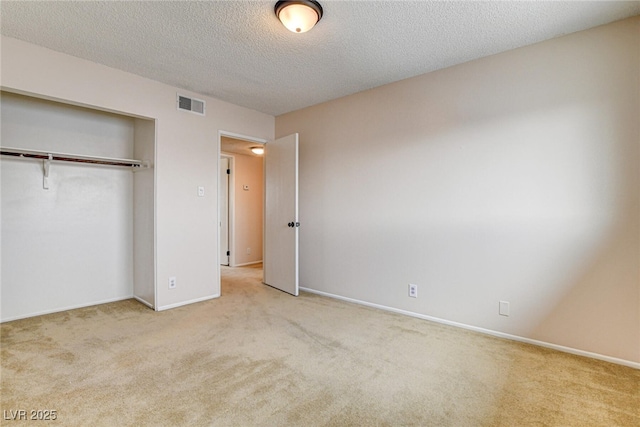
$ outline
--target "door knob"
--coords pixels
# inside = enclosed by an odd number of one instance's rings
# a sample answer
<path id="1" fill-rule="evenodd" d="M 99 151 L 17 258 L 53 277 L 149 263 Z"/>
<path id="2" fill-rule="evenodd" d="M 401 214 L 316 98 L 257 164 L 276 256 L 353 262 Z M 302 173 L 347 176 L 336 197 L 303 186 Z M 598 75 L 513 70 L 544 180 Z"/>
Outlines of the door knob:
<path id="1" fill-rule="evenodd" d="M 288 227 L 294 227 L 295 223 L 294 225 L 294 222 L 290 222 L 286 225 L 288 225 Z"/>

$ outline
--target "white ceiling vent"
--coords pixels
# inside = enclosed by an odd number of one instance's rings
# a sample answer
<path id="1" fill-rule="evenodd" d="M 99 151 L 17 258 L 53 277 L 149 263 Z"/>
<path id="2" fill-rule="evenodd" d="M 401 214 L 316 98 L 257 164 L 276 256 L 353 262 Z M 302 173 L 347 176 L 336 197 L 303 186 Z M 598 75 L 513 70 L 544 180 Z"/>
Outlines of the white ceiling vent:
<path id="1" fill-rule="evenodd" d="M 192 112 L 201 115 L 205 116 L 205 101 L 193 98 L 186 97 L 182 95 L 178 94 L 177 97 L 177 109 Z"/>

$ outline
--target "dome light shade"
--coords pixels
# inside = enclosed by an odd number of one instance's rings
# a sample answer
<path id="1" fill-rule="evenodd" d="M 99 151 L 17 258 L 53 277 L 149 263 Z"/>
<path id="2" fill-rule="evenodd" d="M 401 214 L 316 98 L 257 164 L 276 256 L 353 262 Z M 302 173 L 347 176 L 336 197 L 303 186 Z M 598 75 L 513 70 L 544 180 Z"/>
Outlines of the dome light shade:
<path id="1" fill-rule="evenodd" d="M 255 154 L 258 155 L 262 155 L 264 152 L 264 148 L 262 147 L 251 147 L 251 151 Z"/>
<path id="2" fill-rule="evenodd" d="M 295 33 L 302 33 L 308 31 L 315 26 L 318 21 L 322 18 L 323 12 L 322 6 L 316 1 L 310 0 L 281 0 L 276 3 L 275 8 L 275 13 L 278 18 L 286 28 Z"/>

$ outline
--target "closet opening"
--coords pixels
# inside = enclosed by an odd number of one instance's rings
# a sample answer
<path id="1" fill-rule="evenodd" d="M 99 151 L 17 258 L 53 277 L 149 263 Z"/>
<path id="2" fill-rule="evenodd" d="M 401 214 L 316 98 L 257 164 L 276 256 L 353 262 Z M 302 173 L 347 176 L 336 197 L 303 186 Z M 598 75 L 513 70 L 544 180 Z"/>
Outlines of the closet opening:
<path id="1" fill-rule="evenodd" d="M 1 127 L 1 223 L 2 279 L 1 322 L 132 298 L 150 307 L 155 307 L 155 120 L 114 113 L 21 94 L 2 91 L 0 101 Z"/>

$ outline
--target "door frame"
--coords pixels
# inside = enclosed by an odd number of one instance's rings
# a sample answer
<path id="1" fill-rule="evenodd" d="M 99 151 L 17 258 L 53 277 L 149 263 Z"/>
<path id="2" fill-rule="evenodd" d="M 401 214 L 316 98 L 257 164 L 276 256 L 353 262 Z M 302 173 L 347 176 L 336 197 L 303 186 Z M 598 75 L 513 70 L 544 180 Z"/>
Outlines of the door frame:
<path id="1" fill-rule="evenodd" d="M 233 245 L 233 221 L 235 197 L 235 186 L 234 175 L 232 172 L 227 179 L 227 223 L 227 249 L 230 253 L 228 260 L 228 266 L 234 266 L 235 264 Z M 223 154 L 221 151 L 219 159 L 226 158 L 228 161 L 228 169 L 233 171 L 235 166 L 235 157 L 230 154 Z M 220 224 L 221 214 L 221 198 L 223 194 L 221 190 L 222 182 L 218 182 L 218 224 Z M 219 232 L 218 237 L 218 261 L 221 266 L 220 261 L 223 255 L 220 249 L 221 238 Z M 219 178 L 221 172 L 219 169 Z"/>
<path id="2" fill-rule="evenodd" d="M 221 144 L 222 146 L 222 137 L 237 139 L 260 145 L 263 145 L 269 142 L 269 140 L 222 130 L 218 130 L 217 158 L 216 163 L 217 194 L 216 225 L 220 224 L 221 215 L 220 210 L 221 205 L 220 200 L 220 182 L 219 178 L 220 170 L 220 159 L 222 155 Z M 229 236 L 230 266 L 235 265 L 235 258 L 234 237 L 235 225 L 233 219 L 233 214 L 235 214 L 235 205 L 234 201 L 235 193 L 234 186 L 235 180 L 234 175 L 232 172 L 229 182 Z M 218 231 L 217 236 L 217 248 L 218 258 L 216 264 L 218 283 L 220 290 L 220 295 L 222 294 L 221 283 L 220 246 L 220 234 Z M 233 172 L 235 158 L 232 155 L 225 155 L 230 158 L 230 167 Z M 263 258 L 266 256 L 264 250 L 264 226 L 263 229 Z M 267 183 L 263 182 L 263 188 Z M 263 211 L 264 209 L 264 199 L 263 201 Z"/>

